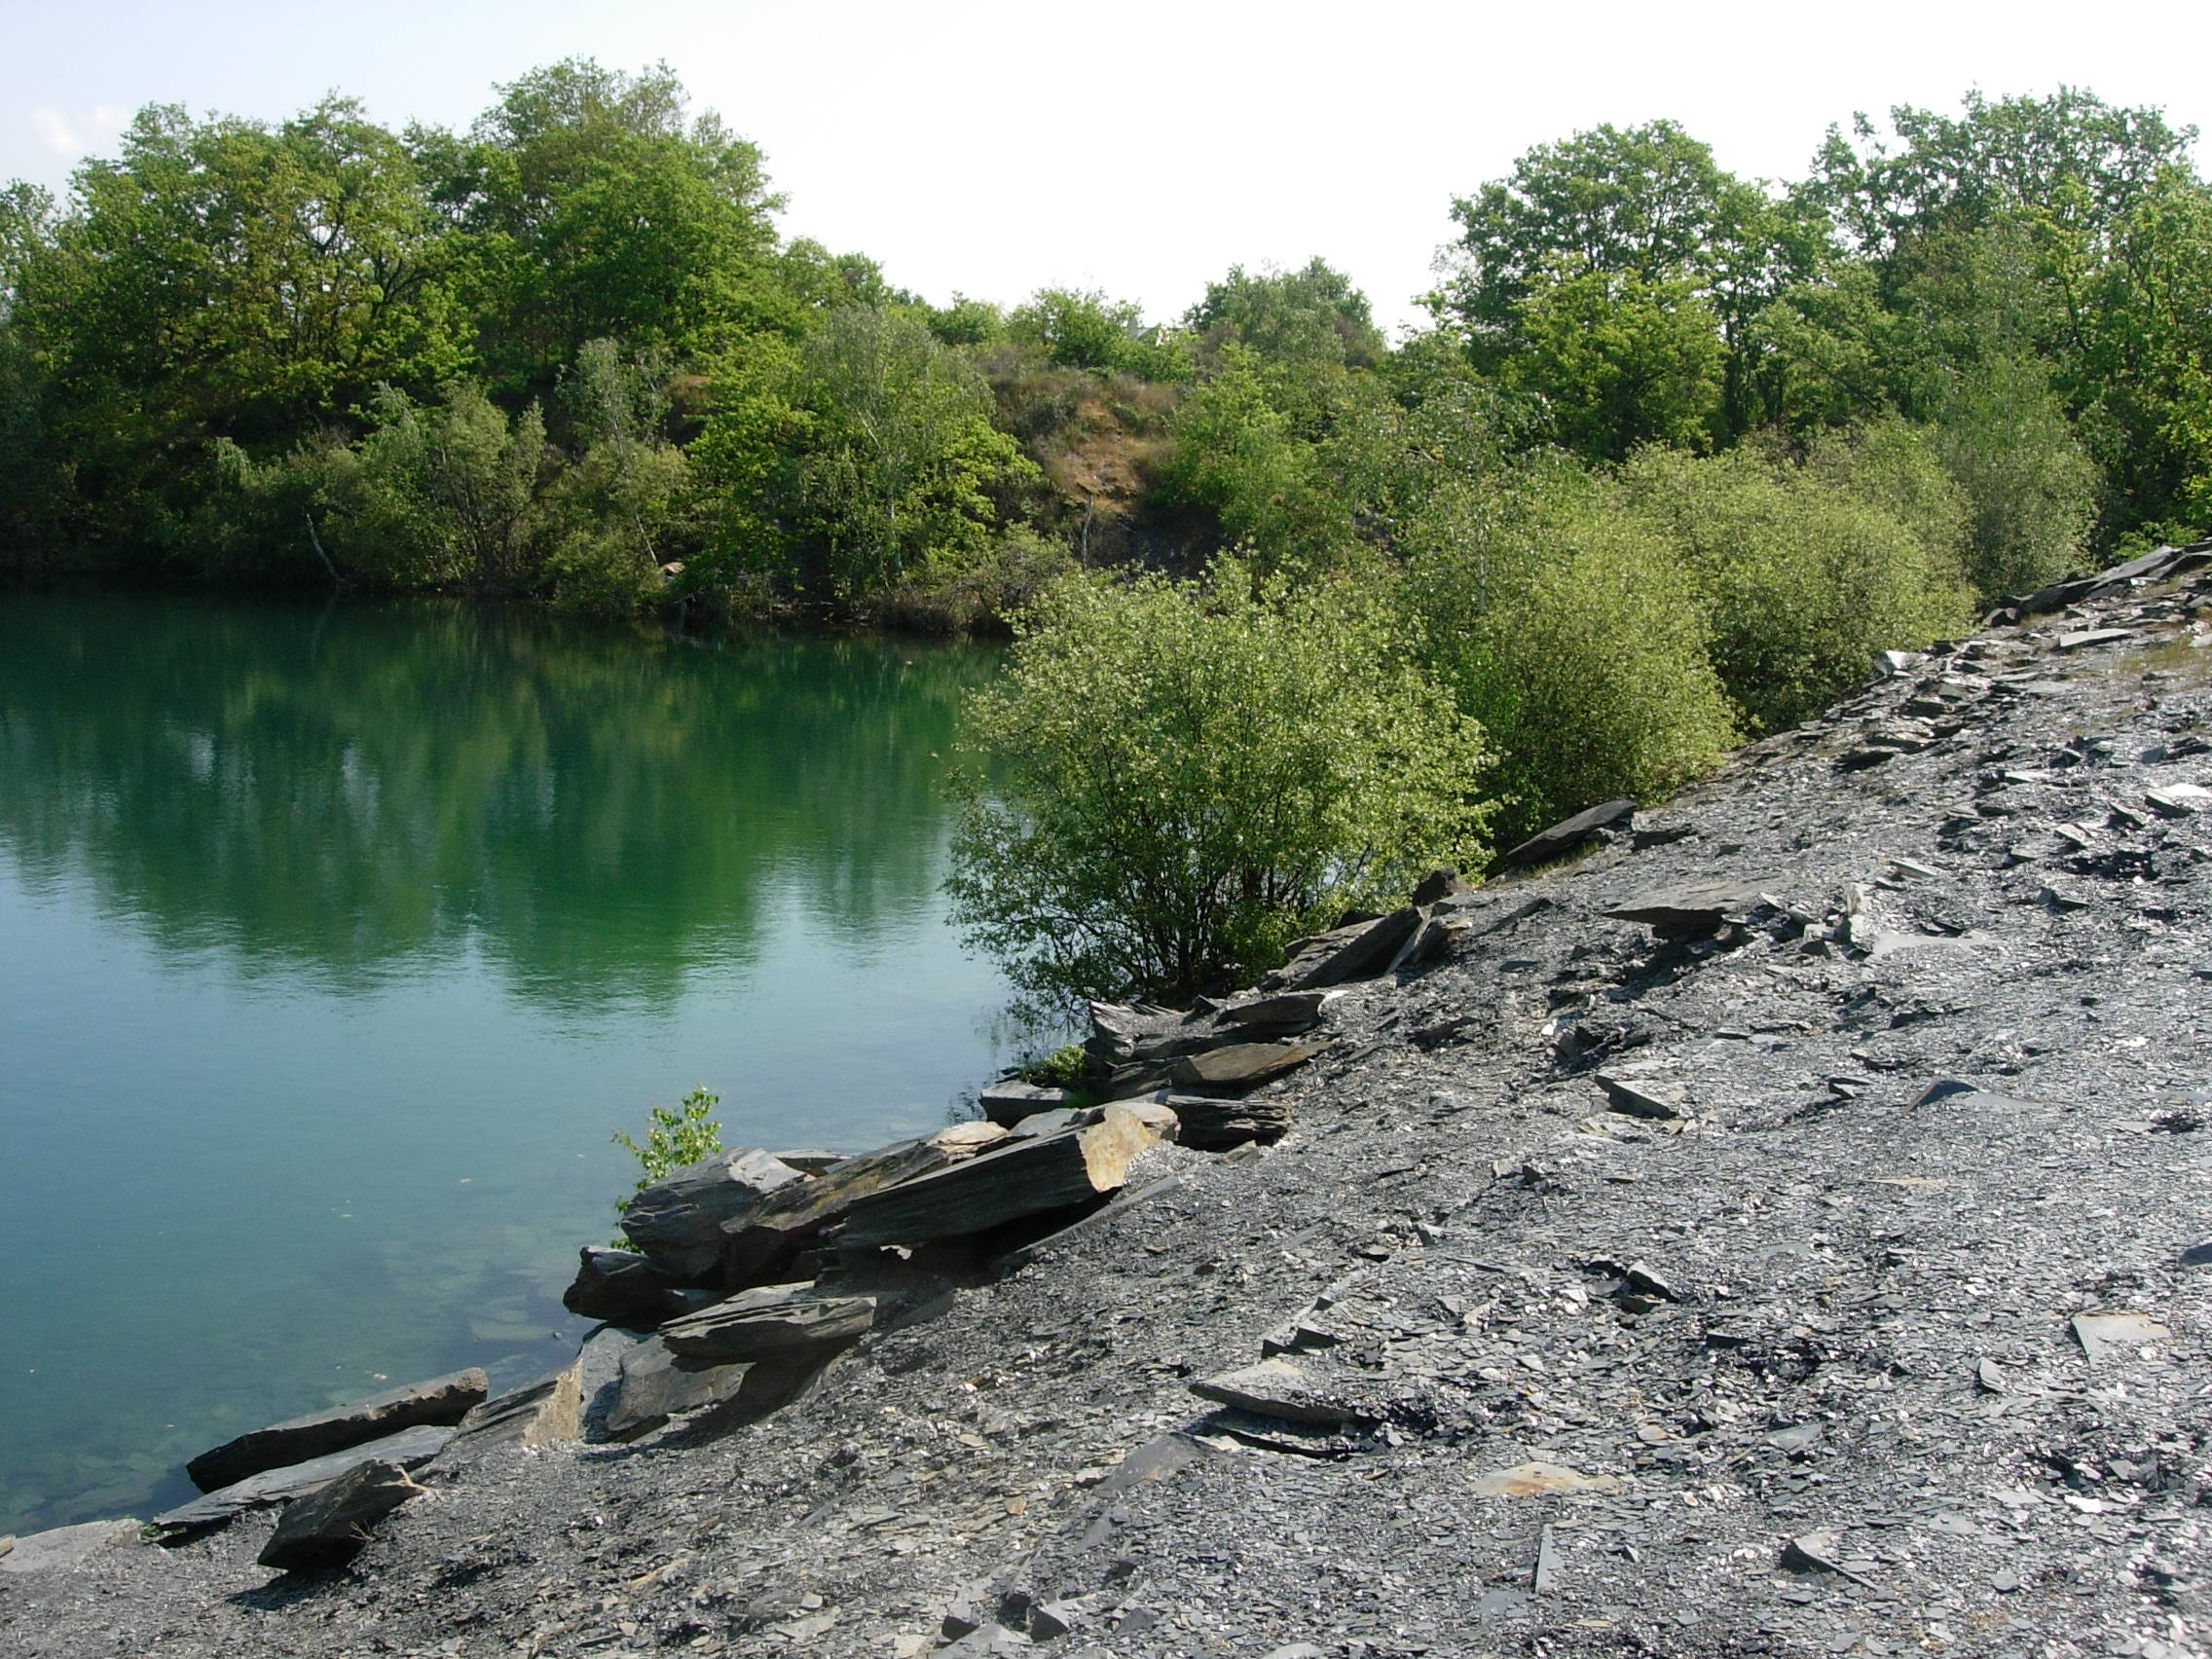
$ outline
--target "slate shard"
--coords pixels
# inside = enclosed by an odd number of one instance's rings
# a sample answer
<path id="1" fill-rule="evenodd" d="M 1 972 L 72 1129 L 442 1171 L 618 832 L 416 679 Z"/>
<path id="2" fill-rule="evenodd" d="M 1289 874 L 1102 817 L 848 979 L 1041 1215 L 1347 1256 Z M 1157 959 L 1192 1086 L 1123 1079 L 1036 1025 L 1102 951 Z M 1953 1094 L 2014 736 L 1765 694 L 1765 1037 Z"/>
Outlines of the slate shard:
<path id="1" fill-rule="evenodd" d="M 489 1384 L 485 1371 L 473 1367 L 383 1391 L 344 1405 L 303 1415 L 248 1432 L 194 1457 L 186 1465 L 186 1473 L 203 1492 L 214 1492 L 267 1470 L 293 1465 L 383 1438 L 417 1425 L 454 1426 L 488 1396 Z"/>
<path id="2" fill-rule="evenodd" d="M 1637 806 L 1632 799 L 1619 798 L 1593 806 L 1552 826 L 1497 857 L 1493 867 L 1502 870 L 1530 867 L 1565 856 L 1597 839 L 1604 832 L 1629 829 Z"/>

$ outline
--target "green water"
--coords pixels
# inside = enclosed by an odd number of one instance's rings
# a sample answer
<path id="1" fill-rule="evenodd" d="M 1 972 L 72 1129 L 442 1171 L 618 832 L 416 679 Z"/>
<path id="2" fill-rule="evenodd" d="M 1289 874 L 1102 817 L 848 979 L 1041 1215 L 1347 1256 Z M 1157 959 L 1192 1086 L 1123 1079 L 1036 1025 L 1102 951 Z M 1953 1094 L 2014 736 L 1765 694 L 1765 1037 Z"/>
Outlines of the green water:
<path id="1" fill-rule="evenodd" d="M 558 1306 L 579 1243 L 604 1237 L 635 1169 L 608 1136 L 701 1082 L 720 1090 L 731 1143 L 856 1149 L 940 1123 L 995 1063 L 989 1021 L 1004 988 L 949 936 L 939 893 L 948 823 L 939 789 L 963 692 L 992 672 L 990 654 L 866 642 L 694 643 L 474 608 L 0 597 L 0 1533 L 156 1507 L 185 1496 L 181 1460 L 247 1426 L 470 1362 L 516 1381 L 558 1363 L 582 1328 Z"/>

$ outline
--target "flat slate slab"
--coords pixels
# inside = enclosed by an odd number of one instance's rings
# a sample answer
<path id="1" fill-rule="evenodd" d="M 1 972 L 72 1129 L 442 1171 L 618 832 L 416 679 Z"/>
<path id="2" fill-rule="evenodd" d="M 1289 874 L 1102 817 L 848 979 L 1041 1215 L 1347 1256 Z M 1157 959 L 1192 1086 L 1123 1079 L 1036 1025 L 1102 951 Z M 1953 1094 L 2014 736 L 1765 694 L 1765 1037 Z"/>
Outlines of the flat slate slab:
<path id="1" fill-rule="evenodd" d="M 0 1574 L 23 1574 L 73 1568 L 108 1549 L 136 1544 L 140 1535 L 141 1523 L 128 1519 L 86 1523 L 17 1537 L 11 1540 L 12 1547 L 0 1554 Z"/>
<path id="2" fill-rule="evenodd" d="M 1596 837 L 1603 830 L 1630 826 L 1637 808 L 1634 800 L 1621 798 L 1595 805 L 1546 829 L 1496 858 L 1495 868 L 1506 869 L 1533 866 L 1569 854 Z"/>
<path id="3" fill-rule="evenodd" d="M 417 1426 L 457 1424 L 489 1394 L 488 1374 L 473 1367 L 373 1394 L 364 1398 L 250 1431 L 194 1457 L 186 1464 L 186 1472 L 203 1492 L 215 1492 L 261 1472 L 297 1464 Z"/>
<path id="4" fill-rule="evenodd" d="M 410 1469 L 427 1462 L 454 1440 L 457 1430 L 441 1425 L 419 1425 L 383 1438 L 288 1466 L 265 1470 L 157 1516 L 152 1524 L 163 1529 L 185 1530 L 220 1525 L 248 1510 L 269 1506 L 314 1491 L 373 1458 Z"/>
<path id="5" fill-rule="evenodd" d="M 669 1353 L 682 1359 L 725 1365 L 782 1356 L 808 1349 L 830 1347 L 856 1340 L 873 1325 L 877 1302 L 873 1296 L 816 1296 L 805 1286 L 779 1286 L 756 1289 L 664 1326 L 660 1337 Z"/>

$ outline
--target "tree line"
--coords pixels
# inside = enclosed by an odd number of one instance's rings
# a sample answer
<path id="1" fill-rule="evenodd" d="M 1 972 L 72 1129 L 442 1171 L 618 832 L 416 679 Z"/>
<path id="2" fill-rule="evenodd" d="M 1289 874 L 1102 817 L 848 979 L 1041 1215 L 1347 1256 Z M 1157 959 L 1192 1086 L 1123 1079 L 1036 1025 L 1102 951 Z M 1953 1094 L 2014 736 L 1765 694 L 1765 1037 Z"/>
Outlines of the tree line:
<path id="1" fill-rule="evenodd" d="M 1232 269 L 1171 320 L 1097 293 L 1051 288 L 1013 308 L 902 291 L 871 259 L 783 237 L 763 158 L 659 68 L 633 75 L 572 60 L 523 76 L 467 131 L 382 127 L 337 96 L 278 126 L 153 106 L 56 201 L 20 183 L 0 194 L 0 570 L 538 598 L 582 610 L 826 616 L 1018 630 L 1013 676 L 984 712 L 1000 766 L 967 842 L 971 923 L 1004 940 L 1050 924 L 1076 941 L 1038 983 L 1189 991 L 1249 967 L 1300 927 L 1385 892 L 1407 867 L 1615 794 L 1662 795 L 1743 737 L 1791 722 L 1858 682 L 1872 652 L 1961 631 L 1989 601 L 2132 546 L 2200 534 L 2212 514 L 2212 194 L 2190 159 L 2194 132 L 2074 90 L 1836 127 L 1797 181 L 1742 179 L 1676 123 L 1598 129 L 1540 145 L 1450 207 L 1453 234 L 1423 326 L 1391 343 L 1349 279 L 1319 259 L 1297 271 Z M 1214 942 L 1105 940 L 1066 922 L 1081 894 L 1037 889 L 1050 798 L 1168 784 L 1098 738 L 1117 717 L 1130 730 L 1235 729 L 1295 748 L 1303 765 L 1219 798 L 1201 826 L 1160 818 L 1149 842 Z M 1216 744 L 1173 784 L 1195 799 L 1227 777 Z M 1178 659 L 1234 656 L 1264 637 L 1272 650 L 1227 679 Z M 1043 717 L 1050 698 L 1090 710 L 1077 728 Z M 1273 829 L 1230 822 L 1259 790 Z M 1197 835 L 1227 860 L 1192 874 Z"/>

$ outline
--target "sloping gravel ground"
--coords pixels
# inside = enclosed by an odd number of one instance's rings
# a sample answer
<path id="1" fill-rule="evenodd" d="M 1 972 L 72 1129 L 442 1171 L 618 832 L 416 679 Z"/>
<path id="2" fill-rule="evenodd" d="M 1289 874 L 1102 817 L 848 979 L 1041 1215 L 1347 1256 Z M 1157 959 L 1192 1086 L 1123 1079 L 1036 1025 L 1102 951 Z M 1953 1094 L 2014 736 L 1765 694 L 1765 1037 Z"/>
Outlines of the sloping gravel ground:
<path id="1" fill-rule="evenodd" d="M 340 1571 L 283 1577 L 253 1566 L 268 1516 L 181 1546 L 115 1548 L 69 1571 L 0 1576 L 0 1654 L 924 1654 L 977 1623 L 949 1651 L 1160 1654 L 2207 1654 L 2206 1536 L 2212 1522 L 2212 1268 L 2183 1258 L 2212 1235 L 2212 662 L 2197 615 L 2212 584 L 2140 590 L 1922 659 L 1812 725 L 1768 741 L 1581 863 L 1484 888 L 1460 958 L 1409 981 L 1363 984 L 1330 1007 L 1331 1053 L 1283 1084 L 1299 1126 L 1276 1147 L 1219 1158 L 1162 1148 L 1131 1186 L 1177 1179 L 1047 1245 L 1024 1270 L 839 1358 L 797 1404 L 760 1422 L 691 1419 L 637 1445 L 510 1450 L 440 1478 Z M 1677 944 L 1601 913 L 1640 892 L 1719 877 L 1769 896 L 1714 938 Z M 1245 1405 L 1222 1408 L 1191 1386 L 1272 1354 Z M 1671 1118 L 1609 1111 L 1601 1074 L 1632 1087 Z"/>

